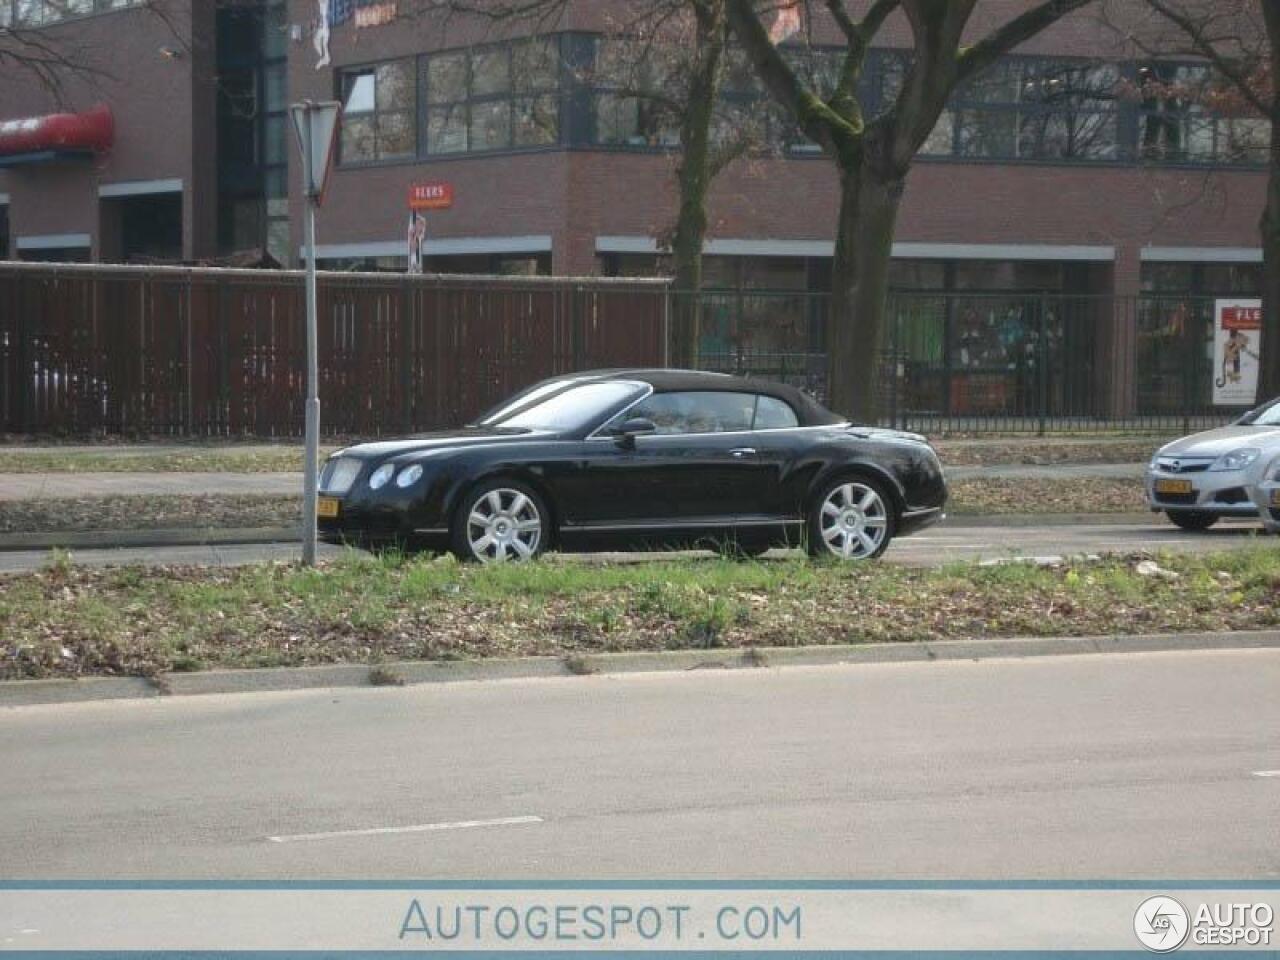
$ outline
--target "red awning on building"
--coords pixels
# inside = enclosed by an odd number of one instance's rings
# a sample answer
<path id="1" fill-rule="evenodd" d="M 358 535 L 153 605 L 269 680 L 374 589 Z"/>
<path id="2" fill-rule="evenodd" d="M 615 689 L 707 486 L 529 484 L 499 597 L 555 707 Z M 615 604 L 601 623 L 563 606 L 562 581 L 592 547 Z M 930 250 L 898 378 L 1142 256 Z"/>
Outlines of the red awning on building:
<path id="1" fill-rule="evenodd" d="M 114 122 L 110 107 L 99 105 L 86 112 L 53 114 L 42 116 L 0 121 L 0 165 L 11 165 L 98 154 L 109 150 L 113 142 Z"/>

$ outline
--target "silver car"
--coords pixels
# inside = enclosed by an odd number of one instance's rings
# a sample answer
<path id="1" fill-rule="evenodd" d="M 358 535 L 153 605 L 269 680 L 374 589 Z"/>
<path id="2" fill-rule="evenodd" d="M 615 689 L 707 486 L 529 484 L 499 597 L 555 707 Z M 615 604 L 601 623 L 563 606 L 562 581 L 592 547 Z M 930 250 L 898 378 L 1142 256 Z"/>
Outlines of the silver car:
<path id="1" fill-rule="evenodd" d="M 1275 487 L 1280 487 L 1280 398 L 1252 411 L 1228 426 L 1182 438 L 1159 449 L 1146 470 L 1146 490 L 1151 510 L 1166 513 L 1171 521 L 1185 530 L 1205 530 L 1224 517 L 1262 518 L 1269 530 L 1280 529 L 1280 499 L 1273 499 Z"/>

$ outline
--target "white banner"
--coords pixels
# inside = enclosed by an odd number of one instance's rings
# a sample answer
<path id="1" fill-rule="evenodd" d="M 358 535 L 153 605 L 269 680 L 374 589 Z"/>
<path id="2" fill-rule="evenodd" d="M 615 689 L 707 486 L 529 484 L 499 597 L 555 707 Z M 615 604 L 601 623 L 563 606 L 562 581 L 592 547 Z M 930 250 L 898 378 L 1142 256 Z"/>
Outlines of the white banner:
<path id="1" fill-rule="evenodd" d="M 504 953 L 536 951 L 608 953 L 618 951 L 684 952 L 975 951 L 1147 951 L 1169 953 L 1179 949 L 1275 950 L 1275 912 L 1280 903 L 1280 888 L 1136 889 L 1030 887 L 1007 889 L 962 886 L 778 887 L 694 886 L 547 888 L 390 888 L 354 884 L 347 888 L 223 886 L 80 889 L 58 886 L 31 890 L 9 885 L 0 890 L 0 953 L 54 951 L 325 951 L 358 952 L 409 951 Z"/>
<path id="2" fill-rule="evenodd" d="M 1262 302 L 1258 299 L 1220 299 L 1215 301 L 1214 346 L 1214 380 L 1213 403 L 1217 406 L 1253 406 L 1257 399 L 1260 348 L 1262 332 Z"/>

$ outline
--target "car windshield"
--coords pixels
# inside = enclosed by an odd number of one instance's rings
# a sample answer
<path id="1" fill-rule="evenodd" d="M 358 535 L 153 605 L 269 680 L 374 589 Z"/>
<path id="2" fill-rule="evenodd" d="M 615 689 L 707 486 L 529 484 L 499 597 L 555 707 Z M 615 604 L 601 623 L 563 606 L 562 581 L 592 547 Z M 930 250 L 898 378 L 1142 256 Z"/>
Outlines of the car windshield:
<path id="1" fill-rule="evenodd" d="M 1244 415 L 1238 422 L 1243 425 L 1263 426 L 1268 427 L 1280 426 L 1280 398 Z"/>
<path id="2" fill-rule="evenodd" d="M 576 384 L 572 381 L 559 381 L 552 384 L 543 384 L 487 416 L 479 422 L 481 426 L 520 429 L 539 429 L 559 432 L 580 429 L 601 421 L 624 404 L 640 395 L 644 385 L 632 382 L 596 382 Z"/>

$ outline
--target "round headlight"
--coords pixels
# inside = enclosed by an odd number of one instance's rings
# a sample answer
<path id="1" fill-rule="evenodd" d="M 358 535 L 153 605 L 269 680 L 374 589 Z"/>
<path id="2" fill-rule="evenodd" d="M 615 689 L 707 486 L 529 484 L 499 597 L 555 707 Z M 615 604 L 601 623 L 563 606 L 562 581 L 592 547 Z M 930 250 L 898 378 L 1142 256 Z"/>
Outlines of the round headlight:
<path id="1" fill-rule="evenodd" d="M 1260 448 L 1244 447 L 1230 452 L 1222 456 L 1214 465 L 1212 469 L 1222 471 L 1233 471 L 1243 469 L 1256 461 L 1261 456 Z"/>
<path id="2" fill-rule="evenodd" d="M 407 488 L 417 482 L 423 476 L 423 470 L 422 466 L 416 464 L 408 467 L 401 471 L 396 480 L 396 485 L 401 488 Z"/>
<path id="3" fill-rule="evenodd" d="M 369 479 L 369 487 L 374 490 L 380 489 L 387 484 L 395 473 L 395 466 L 391 464 L 385 464 L 376 469 Z"/>

